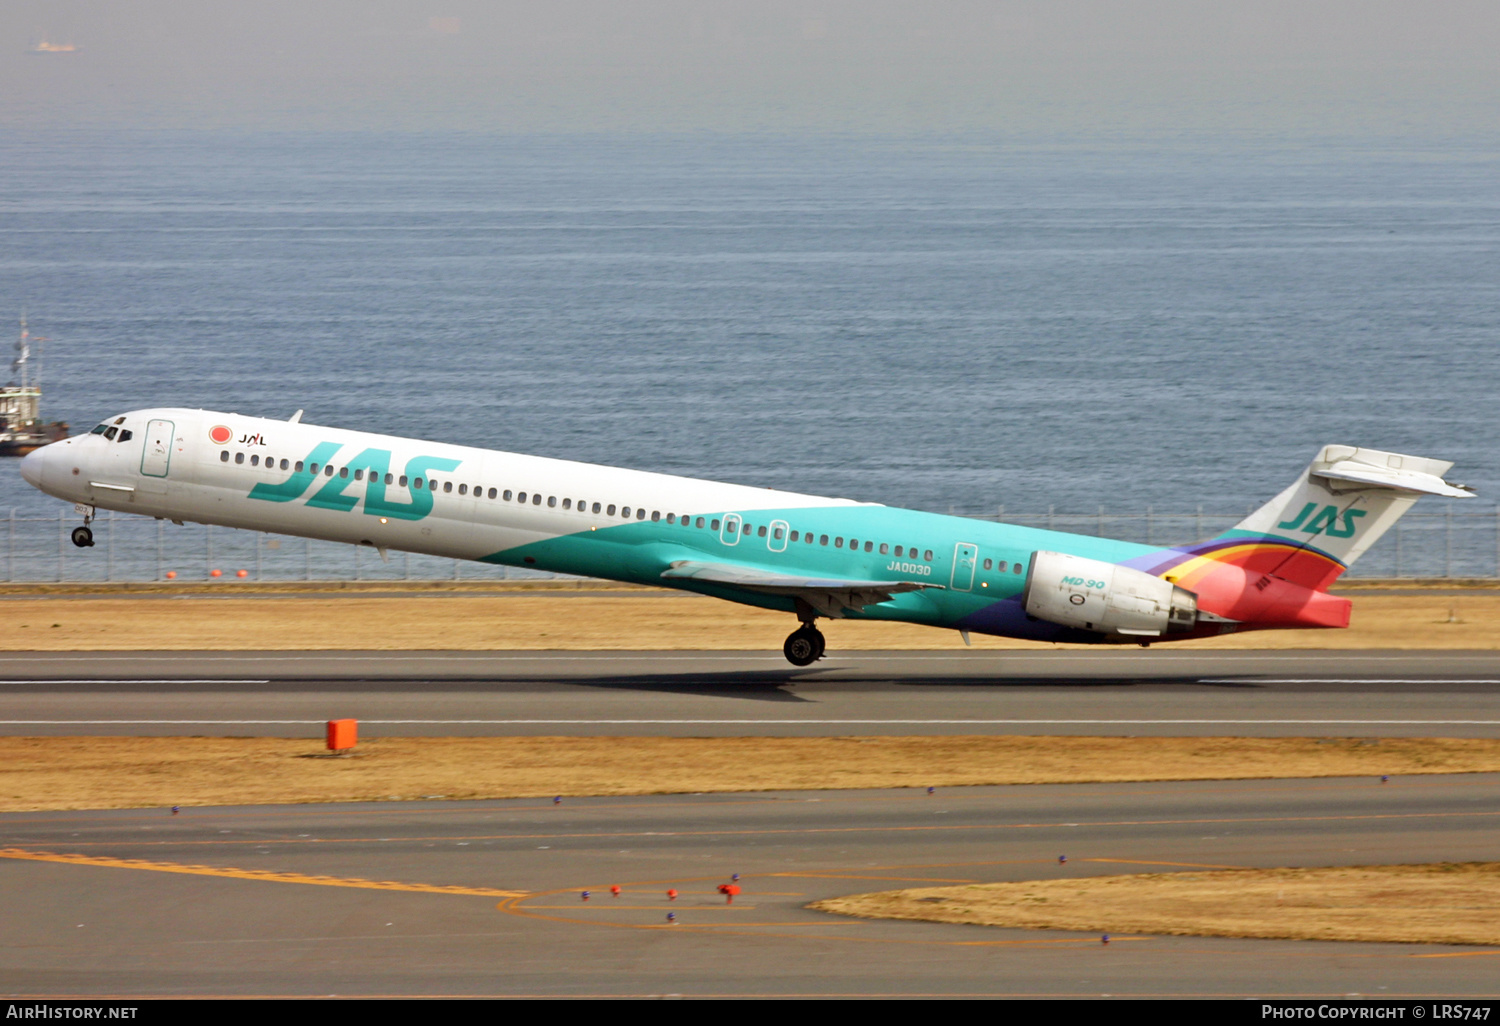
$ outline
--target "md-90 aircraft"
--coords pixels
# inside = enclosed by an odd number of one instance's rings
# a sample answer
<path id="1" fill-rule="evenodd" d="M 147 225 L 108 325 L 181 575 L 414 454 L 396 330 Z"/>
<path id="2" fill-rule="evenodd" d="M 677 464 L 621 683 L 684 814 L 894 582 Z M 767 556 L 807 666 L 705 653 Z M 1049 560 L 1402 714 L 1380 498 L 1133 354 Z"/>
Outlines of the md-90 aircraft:
<path id="1" fill-rule="evenodd" d="M 817 617 L 902 621 L 972 632 L 1051 642 L 1147 644 L 1258 629 L 1346 627 L 1351 603 L 1326 589 L 1423 494 L 1470 498 L 1473 490 L 1443 481 L 1449 462 L 1341 445 L 1327 445 L 1289 487 L 1234 528 L 1205 542 L 1165 548 L 774 490 L 301 424 L 301 410 L 287 422 L 191 409 L 145 409 L 111 417 L 86 434 L 44 446 L 23 459 L 24 480 L 52 496 L 74 502 L 84 521 L 71 535 L 78 546 L 93 545 L 89 524 L 97 508 L 374 547 L 384 557 L 392 549 L 692 591 L 795 615 L 801 625 L 784 642 L 786 659 L 802 667 L 823 657 L 825 642 Z"/>

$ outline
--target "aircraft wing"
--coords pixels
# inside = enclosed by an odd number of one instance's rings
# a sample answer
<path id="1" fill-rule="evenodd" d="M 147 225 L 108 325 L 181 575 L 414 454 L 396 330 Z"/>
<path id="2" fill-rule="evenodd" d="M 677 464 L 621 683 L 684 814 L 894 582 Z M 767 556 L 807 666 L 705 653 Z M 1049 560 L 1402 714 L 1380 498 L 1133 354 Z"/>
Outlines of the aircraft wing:
<path id="1" fill-rule="evenodd" d="M 941 585 L 902 580 L 874 580 L 802 576 L 783 574 L 730 564 L 693 561 L 675 561 L 659 576 L 670 579 L 688 579 L 764 593 L 784 595 L 804 600 L 820 614 L 832 618 L 842 618 L 845 609 L 858 609 L 888 601 L 896 594 L 927 589 L 943 589 Z"/>

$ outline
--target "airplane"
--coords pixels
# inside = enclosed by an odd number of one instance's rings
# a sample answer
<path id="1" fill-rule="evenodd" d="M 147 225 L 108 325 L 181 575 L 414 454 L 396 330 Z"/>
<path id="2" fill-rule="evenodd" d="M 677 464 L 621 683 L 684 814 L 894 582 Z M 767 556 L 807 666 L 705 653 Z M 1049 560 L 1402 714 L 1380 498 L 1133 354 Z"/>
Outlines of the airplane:
<path id="1" fill-rule="evenodd" d="M 825 655 L 818 617 L 900 621 L 975 633 L 1051 642 L 1146 645 L 1257 629 L 1338 628 L 1348 626 L 1352 604 L 1327 588 L 1422 496 L 1472 497 L 1472 489 L 1443 480 L 1453 463 L 1353 446 L 1328 444 L 1285 490 L 1227 532 L 1193 544 L 1161 547 L 797 493 L 311 425 L 301 422 L 302 410 L 286 421 L 201 410 L 158 407 L 108 417 L 88 433 L 43 446 L 22 459 L 22 478 L 49 495 L 75 503 L 85 522 L 71 533 L 76 546 L 92 546 L 91 520 L 99 509 L 370 546 L 384 558 L 391 549 L 690 591 L 795 615 L 799 625 L 786 640 L 783 653 L 794 666 L 809 666 Z"/>

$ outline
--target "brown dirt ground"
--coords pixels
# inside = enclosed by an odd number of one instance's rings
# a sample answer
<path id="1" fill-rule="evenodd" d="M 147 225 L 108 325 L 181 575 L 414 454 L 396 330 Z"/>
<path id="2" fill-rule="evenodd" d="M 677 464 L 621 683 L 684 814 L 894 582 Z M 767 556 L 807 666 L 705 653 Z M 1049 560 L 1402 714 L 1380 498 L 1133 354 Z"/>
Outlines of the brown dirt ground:
<path id="1" fill-rule="evenodd" d="M 309 650 L 778 650 L 794 622 L 790 615 L 679 593 L 622 591 L 617 595 L 528 590 L 484 595 L 414 593 L 397 597 L 316 594 L 292 597 L 183 594 L 168 599 L 137 596 L 10 598 L 0 603 L 0 651 L 259 649 Z M 1353 626 L 1346 630 L 1269 631 L 1174 643 L 1172 647 L 1226 649 L 1500 649 L 1500 594 L 1477 592 L 1456 597 L 1436 595 L 1354 595 Z M 832 650 L 917 650 L 962 648 L 957 632 L 908 624 L 819 620 Z M 1051 649 L 1053 645 L 972 635 L 975 649 Z"/>
<path id="2" fill-rule="evenodd" d="M 1305 869 L 1254 869 L 1063 879 L 895 891 L 819 901 L 812 908 L 867 918 L 914 919 L 1018 928 L 1057 929 L 1115 934 L 1201 935 L 1234 937 L 1476 945 L 1500 945 L 1500 862 Z"/>
<path id="3" fill-rule="evenodd" d="M 1500 771 L 1500 739 L 1412 739 L 1001 737 L 733 738 L 563 737 L 387 738 L 361 741 L 350 757 L 327 756 L 320 739 L 91 737 L 0 737 L 0 811 L 411 799 L 438 796 L 455 799 L 854 788 L 875 788 L 1115 781 L 1350 776 L 1400 775 Z"/>

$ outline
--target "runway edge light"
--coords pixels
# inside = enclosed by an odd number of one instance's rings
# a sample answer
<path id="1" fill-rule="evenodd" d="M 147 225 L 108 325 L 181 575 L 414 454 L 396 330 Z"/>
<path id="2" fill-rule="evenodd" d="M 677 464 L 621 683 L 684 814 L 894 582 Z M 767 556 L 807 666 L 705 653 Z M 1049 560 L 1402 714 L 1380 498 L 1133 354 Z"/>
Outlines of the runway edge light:
<path id="1" fill-rule="evenodd" d="M 342 754 L 352 749 L 357 741 L 357 721 L 352 719 L 327 720 L 326 731 L 326 745 L 329 750 L 337 754 Z"/>

